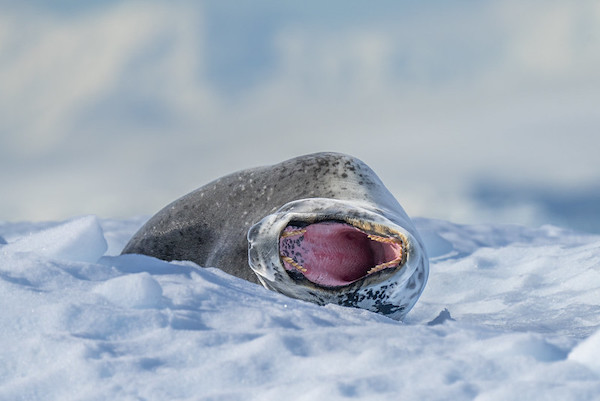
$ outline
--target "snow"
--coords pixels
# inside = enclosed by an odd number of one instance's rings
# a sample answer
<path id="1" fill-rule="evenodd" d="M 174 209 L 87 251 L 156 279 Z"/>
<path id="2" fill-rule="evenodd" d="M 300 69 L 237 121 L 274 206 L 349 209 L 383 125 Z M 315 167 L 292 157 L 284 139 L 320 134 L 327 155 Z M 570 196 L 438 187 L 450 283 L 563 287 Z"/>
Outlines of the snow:
<path id="1" fill-rule="evenodd" d="M 103 236 L 102 230 L 96 217 L 92 216 L 88 216 L 82 218 L 76 219 L 46 230 L 40 233 L 34 233 L 18 240 L 4 247 L 4 251 L 12 253 L 23 252 L 30 252 L 46 258 L 56 258 L 71 261 L 94 262 L 98 260 L 104 253 L 107 249 L 107 244 Z"/>
<path id="2" fill-rule="evenodd" d="M 54 223 L 0 223 L 0 236 L 6 240 L 0 249 L 0 400 L 318 400 L 322 399 L 409 400 L 552 400 L 595 400 L 600 396 L 600 237 L 551 226 L 536 228 L 500 225 L 460 225 L 440 220 L 414 219 L 431 254 L 431 275 L 422 297 L 403 323 L 370 312 L 331 305 L 323 307 L 292 299 L 230 276 L 214 268 L 201 268 L 189 262 L 166 262 L 140 255 L 117 255 L 144 219 L 110 220 L 87 216 Z"/>
<path id="3" fill-rule="evenodd" d="M 569 359 L 575 361 L 582 363 L 600 375 L 600 331 L 597 332 L 575 347 L 569 355 Z"/>
<path id="4" fill-rule="evenodd" d="M 110 302 L 116 305 L 128 308 L 158 308 L 162 306 L 162 287 L 148 272 L 131 274 L 110 279 L 95 288 L 95 292 L 103 296 Z"/>

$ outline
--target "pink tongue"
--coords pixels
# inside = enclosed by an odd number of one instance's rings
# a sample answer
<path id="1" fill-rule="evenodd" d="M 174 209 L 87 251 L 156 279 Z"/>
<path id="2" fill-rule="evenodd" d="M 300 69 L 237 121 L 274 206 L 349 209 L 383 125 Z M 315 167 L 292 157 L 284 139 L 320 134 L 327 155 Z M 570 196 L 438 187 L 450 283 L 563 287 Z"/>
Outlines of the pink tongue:
<path id="1" fill-rule="evenodd" d="M 307 226 L 304 233 L 280 238 L 280 251 L 282 255 L 290 257 L 303 268 L 302 273 L 306 278 L 315 283 L 326 286 L 335 286 L 346 285 L 361 278 L 366 275 L 368 270 L 375 266 L 385 255 L 374 255 L 374 253 L 382 253 L 373 250 L 370 244 L 371 240 L 360 230 L 350 225 L 332 222 L 324 222 Z M 287 270 L 300 270 L 284 260 L 284 264 Z M 300 228 L 288 226 L 284 232 L 292 233 Z"/>

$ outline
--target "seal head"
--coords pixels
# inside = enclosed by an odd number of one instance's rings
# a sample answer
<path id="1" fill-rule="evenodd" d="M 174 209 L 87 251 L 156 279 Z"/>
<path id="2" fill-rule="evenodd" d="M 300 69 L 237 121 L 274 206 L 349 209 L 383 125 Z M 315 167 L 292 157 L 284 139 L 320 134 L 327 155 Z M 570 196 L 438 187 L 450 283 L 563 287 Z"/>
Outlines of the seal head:
<path id="1" fill-rule="evenodd" d="M 323 305 L 329 303 L 366 309 L 400 320 L 415 304 L 425 285 L 428 269 L 427 258 L 419 241 L 411 232 L 395 221 L 392 214 L 368 204 L 334 199 L 313 198 L 290 202 L 273 214 L 267 216 L 251 228 L 248 233 L 249 251 L 249 264 L 265 287 L 290 296 Z"/>

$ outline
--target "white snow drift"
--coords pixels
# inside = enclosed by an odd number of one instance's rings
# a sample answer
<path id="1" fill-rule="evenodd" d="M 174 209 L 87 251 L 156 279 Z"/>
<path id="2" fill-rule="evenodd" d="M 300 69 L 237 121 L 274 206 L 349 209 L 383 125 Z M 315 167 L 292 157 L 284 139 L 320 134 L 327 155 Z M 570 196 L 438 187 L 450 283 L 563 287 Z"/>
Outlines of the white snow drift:
<path id="1" fill-rule="evenodd" d="M 204 269 L 188 262 L 166 262 L 139 255 L 116 256 L 141 220 L 98 220 L 93 216 L 57 223 L 0 223 L 0 235 L 7 241 L 0 248 L 0 400 L 317 400 L 321 399 L 484 400 L 598 400 L 600 384 L 600 238 L 548 226 L 536 229 L 513 226 L 462 226 L 443 221 L 416 219 L 416 224 L 425 237 L 432 259 L 430 281 L 421 299 L 403 324 L 366 311 L 333 306 L 321 307 L 282 296 L 213 269 Z"/>

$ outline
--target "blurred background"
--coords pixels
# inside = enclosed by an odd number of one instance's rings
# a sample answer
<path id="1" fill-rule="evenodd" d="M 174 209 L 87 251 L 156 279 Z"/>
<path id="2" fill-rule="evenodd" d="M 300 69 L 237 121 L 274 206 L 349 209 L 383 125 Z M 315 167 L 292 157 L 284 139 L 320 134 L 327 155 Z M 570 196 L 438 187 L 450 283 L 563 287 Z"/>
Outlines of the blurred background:
<path id="1" fill-rule="evenodd" d="M 0 221 L 58 220 L 86 213 L 115 218 L 150 215 L 178 197 L 218 177 L 243 168 L 275 163 L 298 155 L 320 151 L 337 151 L 355 155 L 373 168 L 410 215 L 473 223 L 512 223 L 535 226 L 547 223 L 600 233 L 600 2 L 596 0 L 534 0 L 427 2 L 389 1 L 192 1 L 0 1 Z"/>

